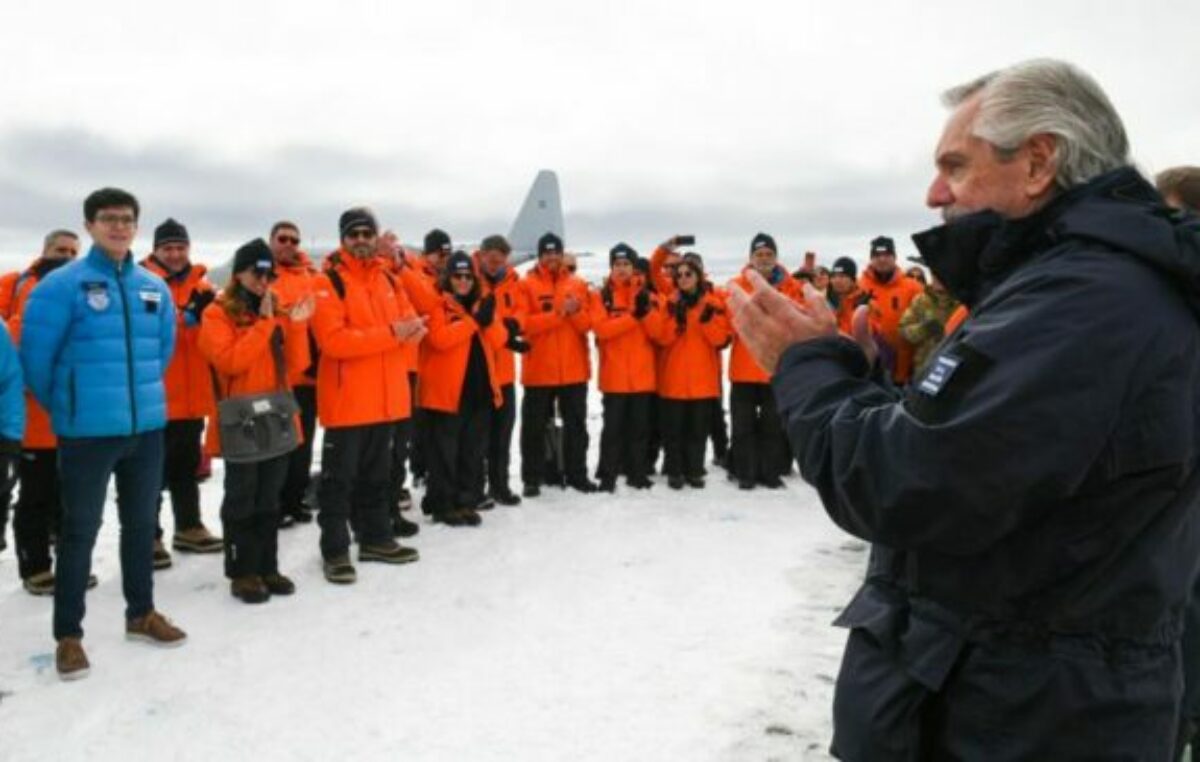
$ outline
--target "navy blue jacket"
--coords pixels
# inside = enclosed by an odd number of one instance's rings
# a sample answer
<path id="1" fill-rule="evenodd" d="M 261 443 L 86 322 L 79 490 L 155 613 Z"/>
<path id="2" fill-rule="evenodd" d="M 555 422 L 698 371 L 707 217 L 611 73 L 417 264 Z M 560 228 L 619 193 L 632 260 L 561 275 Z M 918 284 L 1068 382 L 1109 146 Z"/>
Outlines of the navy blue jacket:
<path id="1" fill-rule="evenodd" d="M 24 313 L 20 353 L 27 385 L 38 400 L 50 413 L 55 434 L 65 437 L 129 436 L 165 427 L 167 418 L 163 376 L 173 353 L 175 337 L 175 313 L 171 294 L 161 279 L 133 262 L 131 254 L 119 266 L 95 245 L 87 255 L 52 272 L 33 289 Z"/>
<path id="2" fill-rule="evenodd" d="M 1033 217 L 1007 222 L 985 213 L 913 237 L 935 274 L 971 309 L 971 316 L 934 354 L 927 370 L 903 395 L 872 382 L 864 355 L 846 338 L 825 339 L 789 347 L 772 382 L 803 476 L 818 489 L 828 513 L 840 527 L 875 544 L 868 581 L 838 621 L 853 630 L 835 704 L 835 749 L 847 759 L 889 759 L 925 709 L 942 719 L 924 738 L 938 753 L 984 759 L 1124 758 L 1156 758 L 1173 743 L 1181 616 L 1200 552 L 1200 225 L 1169 210 L 1137 172 L 1126 168 L 1065 193 Z"/>

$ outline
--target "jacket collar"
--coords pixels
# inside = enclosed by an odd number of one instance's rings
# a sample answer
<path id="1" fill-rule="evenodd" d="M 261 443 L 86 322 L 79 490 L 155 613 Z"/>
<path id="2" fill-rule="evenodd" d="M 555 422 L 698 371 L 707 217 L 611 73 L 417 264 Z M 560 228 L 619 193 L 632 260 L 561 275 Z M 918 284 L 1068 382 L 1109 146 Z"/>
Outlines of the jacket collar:
<path id="1" fill-rule="evenodd" d="M 132 252 L 127 252 L 119 264 L 114 262 L 102 248 L 93 243 L 86 256 L 87 263 L 96 268 L 105 271 L 119 272 L 126 275 L 134 267 Z"/>

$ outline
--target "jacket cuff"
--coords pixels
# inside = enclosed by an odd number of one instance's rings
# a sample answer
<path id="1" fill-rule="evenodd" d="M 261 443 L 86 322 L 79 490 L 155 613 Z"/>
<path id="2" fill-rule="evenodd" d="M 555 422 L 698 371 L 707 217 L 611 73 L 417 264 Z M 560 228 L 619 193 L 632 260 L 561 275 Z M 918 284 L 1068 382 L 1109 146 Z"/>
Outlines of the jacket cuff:
<path id="1" fill-rule="evenodd" d="M 866 357 L 857 343 L 843 336 L 821 338 L 794 344 L 783 353 L 771 381 L 780 413 L 804 404 L 813 396 L 832 383 L 851 378 L 866 378 L 872 370 Z"/>

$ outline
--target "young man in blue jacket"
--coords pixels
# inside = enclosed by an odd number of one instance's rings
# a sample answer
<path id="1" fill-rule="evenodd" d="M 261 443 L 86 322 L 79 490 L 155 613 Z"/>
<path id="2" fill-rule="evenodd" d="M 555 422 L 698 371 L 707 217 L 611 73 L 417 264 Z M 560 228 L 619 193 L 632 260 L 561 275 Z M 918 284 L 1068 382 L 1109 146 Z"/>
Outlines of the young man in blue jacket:
<path id="1" fill-rule="evenodd" d="M 25 313 L 20 354 L 29 388 L 51 415 L 53 431 L 59 438 L 59 467 L 62 483 L 63 517 L 58 545 L 53 632 L 57 642 L 56 667 L 62 679 L 85 677 L 90 666 L 81 645 L 85 590 L 110 476 L 116 475 L 118 516 L 121 524 L 120 551 L 128 637 L 160 645 L 181 645 L 187 635 L 155 610 L 153 605 L 152 560 L 158 494 L 161 483 L 166 405 L 163 377 L 175 344 L 175 317 L 171 295 L 163 281 L 135 263 L 130 249 L 137 230 L 139 203 L 130 193 L 109 187 L 94 192 L 84 201 L 85 227 L 95 243 L 85 256 L 53 272 L 33 290 Z"/>

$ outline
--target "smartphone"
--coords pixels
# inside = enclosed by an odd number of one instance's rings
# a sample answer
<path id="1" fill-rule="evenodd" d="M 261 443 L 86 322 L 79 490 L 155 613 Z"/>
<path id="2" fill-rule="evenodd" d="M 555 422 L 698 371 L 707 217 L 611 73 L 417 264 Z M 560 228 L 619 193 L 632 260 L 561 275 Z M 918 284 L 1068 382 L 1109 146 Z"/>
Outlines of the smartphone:
<path id="1" fill-rule="evenodd" d="M 696 240 L 694 235 L 678 235 L 674 237 L 675 246 L 689 246 L 694 245 Z"/>
<path id="2" fill-rule="evenodd" d="M 816 270 L 816 253 L 812 252 L 805 252 L 803 270 L 811 272 Z"/>

